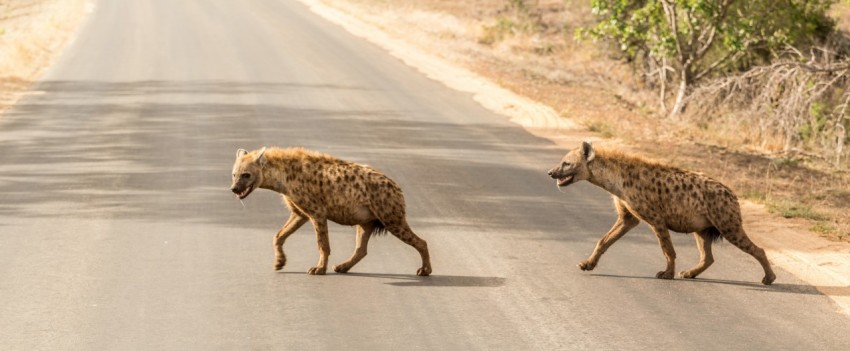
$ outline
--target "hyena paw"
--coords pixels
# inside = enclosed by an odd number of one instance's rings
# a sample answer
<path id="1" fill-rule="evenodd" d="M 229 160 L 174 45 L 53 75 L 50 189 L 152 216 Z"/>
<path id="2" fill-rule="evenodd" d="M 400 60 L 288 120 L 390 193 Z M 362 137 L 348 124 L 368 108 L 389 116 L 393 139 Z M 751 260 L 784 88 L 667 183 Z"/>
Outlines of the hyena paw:
<path id="1" fill-rule="evenodd" d="M 286 262 L 286 258 L 277 258 L 274 267 L 275 272 L 280 270 L 285 266 Z"/>
<path id="2" fill-rule="evenodd" d="M 775 279 L 776 278 L 775 274 L 771 273 L 771 274 L 765 276 L 762 280 L 762 284 L 765 285 L 771 285 Z"/>
<path id="3" fill-rule="evenodd" d="M 351 267 L 347 265 L 343 264 L 339 264 L 339 265 L 334 266 L 333 270 L 338 273 L 347 273 Z"/>
<path id="4" fill-rule="evenodd" d="M 696 278 L 697 276 L 697 274 L 695 274 L 691 271 L 683 271 L 678 274 L 683 278 L 690 279 Z"/>
<path id="5" fill-rule="evenodd" d="M 594 269 L 595 268 L 595 264 L 588 260 L 586 260 L 581 262 L 580 262 L 576 265 L 583 271 L 589 271 Z"/>
<path id="6" fill-rule="evenodd" d="M 661 271 L 656 274 L 656 278 L 663 279 L 673 279 L 674 275 L 673 271 Z"/>
<path id="7" fill-rule="evenodd" d="M 318 267 L 313 267 L 309 269 L 308 269 L 307 273 L 311 275 L 325 275 L 326 271 L 326 267 L 320 267 L 316 266 Z"/>
<path id="8" fill-rule="evenodd" d="M 431 272 L 431 268 L 429 267 L 422 267 L 417 270 L 417 276 L 429 276 Z"/>

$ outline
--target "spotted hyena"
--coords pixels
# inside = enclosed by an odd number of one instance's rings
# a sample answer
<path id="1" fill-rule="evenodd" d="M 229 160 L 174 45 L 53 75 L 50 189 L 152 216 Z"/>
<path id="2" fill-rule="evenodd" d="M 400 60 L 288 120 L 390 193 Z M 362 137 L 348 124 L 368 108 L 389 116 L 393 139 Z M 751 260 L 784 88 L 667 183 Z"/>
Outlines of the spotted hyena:
<path id="1" fill-rule="evenodd" d="M 674 275 L 674 263 L 676 255 L 670 239 L 669 230 L 682 233 L 693 232 L 700 255 L 700 262 L 691 269 L 680 273 L 683 278 L 694 278 L 707 269 L 714 261 L 711 249 L 712 242 L 721 238 L 725 239 L 743 251 L 753 256 L 761 265 L 765 273 L 762 283 L 768 285 L 774 281 L 775 275 L 763 250 L 750 241 L 743 228 L 739 205 L 736 197 L 730 189 L 719 182 L 704 175 L 679 169 L 611 150 L 596 149 L 586 141 L 582 146 L 567 153 L 559 164 L 547 172 L 562 188 L 583 179 L 612 193 L 618 216 L 617 221 L 607 234 L 601 238 L 589 258 L 579 263 L 578 267 L 583 270 L 592 270 L 597 264 L 601 255 L 617 240 L 641 221 L 645 221 L 655 233 L 667 262 L 666 269 L 657 273 L 656 278 L 672 279 Z"/>
<path id="2" fill-rule="evenodd" d="M 307 270 L 310 275 L 325 275 L 330 250 L 327 221 L 356 226 L 356 247 L 352 257 L 334 267 L 334 272 L 345 273 L 365 257 L 370 236 L 387 231 L 415 248 L 421 256 L 422 266 L 417 271 L 418 276 L 428 276 L 431 272 L 431 268 L 427 243 L 411 230 L 406 220 L 404 196 L 399 186 L 384 174 L 370 167 L 338 159 L 328 155 L 299 148 L 264 148 L 250 152 L 239 148 L 233 168 L 231 190 L 242 200 L 258 188 L 268 189 L 282 194 L 284 202 L 291 212 L 289 219 L 278 232 L 274 239 L 275 257 L 275 270 L 281 270 L 286 262 L 283 246 L 284 240 L 309 220 L 313 224 L 317 237 L 320 256 L 317 265 Z"/>

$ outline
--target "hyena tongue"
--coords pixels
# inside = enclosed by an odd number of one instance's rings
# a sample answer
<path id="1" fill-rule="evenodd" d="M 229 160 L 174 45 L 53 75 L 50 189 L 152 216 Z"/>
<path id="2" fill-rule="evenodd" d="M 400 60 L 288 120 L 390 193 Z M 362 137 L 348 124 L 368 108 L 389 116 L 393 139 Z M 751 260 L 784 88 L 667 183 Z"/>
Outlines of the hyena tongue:
<path id="1" fill-rule="evenodd" d="M 234 194 L 235 199 L 237 199 L 242 205 L 243 209 L 247 208 L 246 207 L 243 201 L 242 202 L 242 198 L 241 200 L 238 195 Z"/>

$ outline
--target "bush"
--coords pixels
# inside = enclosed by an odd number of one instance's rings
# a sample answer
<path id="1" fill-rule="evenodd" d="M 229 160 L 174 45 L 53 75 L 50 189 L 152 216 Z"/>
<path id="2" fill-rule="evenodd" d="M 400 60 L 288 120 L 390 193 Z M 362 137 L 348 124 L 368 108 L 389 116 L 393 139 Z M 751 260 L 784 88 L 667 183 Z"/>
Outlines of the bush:
<path id="1" fill-rule="evenodd" d="M 662 110 L 667 96 L 667 83 L 674 82 L 678 84 L 675 102 L 670 114 L 676 115 L 683 109 L 686 97 L 694 84 L 719 72 L 743 71 L 754 65 L 768 63 L 777 57 L 777 52 L 789 46 L 802 47 L 824 40 L 834 29 L 834 22 L 825 14 L 835 0 L 596 0 L 592 0 L 592 10 L 601 20 L 597 25 L 581 32 L 591 37 L 614 40 L 627 59 L 642 69 L 648 80 L 654 80 L 660 91 Z"/>
<path id="2" fill-rule="evenodd" d="M 695 108 L 694 115 L 722 115 L 720 123 L 736 122 L 755 129 L 759 140 L 778 139 L 783 145 L 783 150 L 786 154 L 799 153 L 803 150 L 816 150 L 817 154 L 808 154 L 829 161 L 836 167 L 840 167 L 845 147 L 850 139 L 850 120 L 847 116 L 847 111 L 850 106 L 850 59 L 830 63 L 832 55 L 828 50 L 822 55 L 804 57 L 798 52 L 798 59 L 785 58 L 768 65 L 753 67 L 747 72 L 715 80 L 696 89 L 690 98 Z"/>

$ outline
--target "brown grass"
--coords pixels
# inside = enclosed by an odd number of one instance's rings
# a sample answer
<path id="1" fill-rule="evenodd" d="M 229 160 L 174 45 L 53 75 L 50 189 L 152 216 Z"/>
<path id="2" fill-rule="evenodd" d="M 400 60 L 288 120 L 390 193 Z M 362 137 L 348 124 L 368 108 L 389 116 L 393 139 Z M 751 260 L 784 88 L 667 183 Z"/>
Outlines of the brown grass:
<path id="1" fill-rule="evenodd" d="M 619 138 L 636 151 L 677 166 L 706 173 L 729 185 L 742 197 L 765 204 L 778 215 L 812 220 L 812 230 L 833 240 L 850 241 L 850 172 L 831 169 L 816 158 L 784 158 L 771 153 L 774 145 L 758 145 L 735 127 L 668 119 L 656 111 L 657 99 L 655 93 L 644 87 L 625 63 L 618 59 L 616 51 L 597 43 L 575 40 L 575 30 L 592 22 L 588 1 L 570 0 L 472 0 L 468 1 L 440 0 L 323 0 L 328 4 L 376 26 L 396 37 L 421 46 L 445 59 L 455 62 L 517 93 L 553 107 L 562 116 L 576 121 L 602 136 Z"/>
<path id="2" fill-rule="evenodd" d="M 0 0 L 0 112 L 12 105 L 26 88 L 35 80 L 60 52 L 63 45 L 71 36 L 83 16 L 85 0 Z"/>

